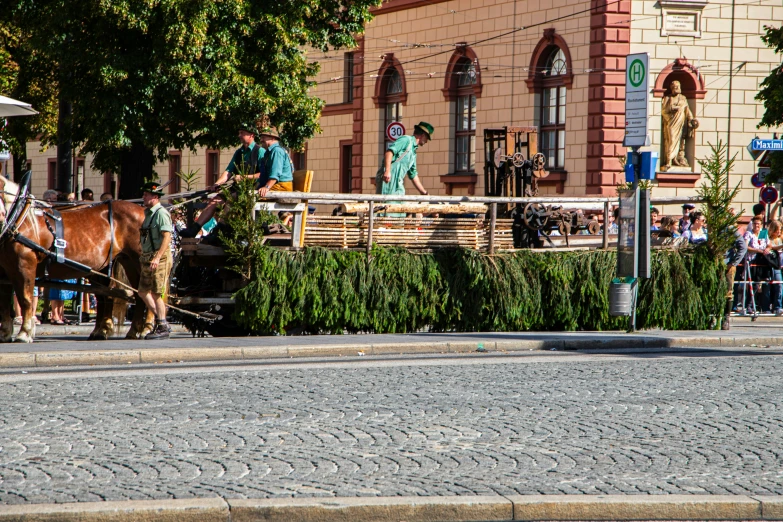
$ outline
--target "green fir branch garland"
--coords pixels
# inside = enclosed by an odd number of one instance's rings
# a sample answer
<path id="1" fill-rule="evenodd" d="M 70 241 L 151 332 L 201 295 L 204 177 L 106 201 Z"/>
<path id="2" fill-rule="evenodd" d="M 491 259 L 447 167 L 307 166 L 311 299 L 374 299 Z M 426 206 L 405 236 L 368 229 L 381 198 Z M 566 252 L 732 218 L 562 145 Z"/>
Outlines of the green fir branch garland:
<path id="1" fill-rule="evenodd" d="M 421 255 L 400 249 L 375 247 L 369 262 L 364 252 L 309 248 L 296 252 L 261 248 L 254 260 L 254 277 L 234 295 L 237 303 L 234 318 L 241 327 L 266 335 L 294 330 L 303 333 L 396 333 L 422 331 L 560 331 L 625 329 L 627 319 L 608 315 L 609 286 L 615 271 L 616 255 L 612 251 L 568 252 L 521 252 L 491 256 L 468 250 L 443 250 Z M 722 266 L 704 247 L 686 251 L 654 250 L 652 258 L 653 278 L 641 281 L 637 325 L 641 328 L 710 329 L 722 311 L 726 289 Z"/>

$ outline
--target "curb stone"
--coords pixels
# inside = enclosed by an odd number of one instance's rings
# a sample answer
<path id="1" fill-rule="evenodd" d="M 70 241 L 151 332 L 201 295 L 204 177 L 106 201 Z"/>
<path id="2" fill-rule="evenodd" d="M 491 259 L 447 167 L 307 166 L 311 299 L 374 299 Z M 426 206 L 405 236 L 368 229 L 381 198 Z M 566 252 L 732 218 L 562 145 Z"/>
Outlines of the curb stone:
<path id="1" fill-rule="evenodd" d="M 559 496 L 551 495 L 537 496 L 507 496 L 514 503 L 514 520 L 567 521 L 596 521 L 600 520 L 621 521 L 644 520 L 759 520 L 762 516 L 762 502 L 746 496 L 720 495 L 638 495 Z M 782 502 L 781 497 L 773 497 Z"/>
<path id="2" fill-rule="evenodd" d="M 42 504 L 0 506 L 0 522 L 131 522 L 355 522 L 462 522 L 479 521 L 486 522 L 527 520 L 550 521 L 622 521 L 645 520 L 654 521 L 783 520 L 783 496 L 703 495 L 529 495 L 506 496 L 410 497 L 390 497 L 235 499 L 211 498 Z"/>
<path id="3" fill-rule="evenodd" d="M 640 336 L 626 338 L 612 335 L 607 338 L 585 339 L 571 339 L 568 335 L 554 336 L 549 339 L 444 341 L 386 343 L 328 344 L 269 346 L 244 346 L 186 347 L 187 340 L 181 340 L 184 346 L 113 350 L 99 349 L 34 352 L 12 352 L 0 353 L 0 369 L 8 368 L 165 363 L 171 362 L 228 361 L 285 358 L 372 355 L 428 354 L 451 353 L 555 351 L 594 350 L 609 350 L 622 349 L 631 350 L 702 347 L 744 348 L 775 346 L 783 346 L 783 337 L 697 337 L 693 336 L 660 338 Z"/>
<path id="4" fill-rule="evenodd" d="M 231 522 L 249 522 L 253 521 L 276 522 L 381 522 L 492 521 L 511 521 L 513 516 L 513 507 L 511 502 L 500 496 L 477 496 L 473 497 L 369 497 L 347 498 L 295 498 L 248 500 L 227 500 L 231 513 Z"/>
<path id="5" fill-rule="evenodd" d="M 0 506 L 0 522 L 131 522 L 225 522 L 230 520 L 229 506 L 223 498 L 198 498 L 196 499 L 181 499 L 133 501 L 118 501 L 53 504 L 11 505 Z"/>

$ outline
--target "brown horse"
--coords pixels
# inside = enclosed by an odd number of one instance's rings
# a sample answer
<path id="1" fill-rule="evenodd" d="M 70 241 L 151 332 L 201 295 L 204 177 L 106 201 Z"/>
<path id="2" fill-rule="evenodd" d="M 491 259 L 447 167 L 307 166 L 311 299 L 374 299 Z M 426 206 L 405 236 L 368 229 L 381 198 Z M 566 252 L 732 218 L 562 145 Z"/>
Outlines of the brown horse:
<path id="1" fill-rule="evenodd" d="M 65 257 L 99 271 L 106 271 L 111 257 L 123 267 L 132 286 L 136 287 L 140 273 L 140 229 L 145 213 L 140 206 L 124 201 L 112 201 L 114 235 L 112 239 L 108 204 L 104 203 L 62 211 L 63 235 L 67 245 L 64 250 Z M 17 242 L 7 233 L 0 240 L 0 275 L 9 279 L 20 305 L 23 319 L 21 329 L 15 340 L 19 342 L 32 342 L 35 335 L 34 311 L 31 305 L 36 277 L 44 277 L 46 269 L 50 279 L 70 279 L 91 276 L 59 263 L 46 261 L 47 256 Z M 44 216 L 45 208 L 36 207 L 30 199 L 14 225 L 20 234 L 48 250 L 52 248 L 54 237 L 47 226 Z M 9 285 L 0 285 L 0 342 L 10 342 L 13 333 Z M 90 335 L 90 339 L 109 339 L 113 329 L 110 300 L 100 299 L 95 329 Z M 19 192 L 19 185 L 0 177 L 0 190 L 3 194 L 3 203 L 0 207 L 0 230 L 6 226 L 5 219 L 14 219 L 9 214 L 11 205 Z M 139 338 L 143 335 L 149 314 L 139 299 L 127 338 Z M 93 284 L 105 283 L 104 278 L 93 278 Z"/>

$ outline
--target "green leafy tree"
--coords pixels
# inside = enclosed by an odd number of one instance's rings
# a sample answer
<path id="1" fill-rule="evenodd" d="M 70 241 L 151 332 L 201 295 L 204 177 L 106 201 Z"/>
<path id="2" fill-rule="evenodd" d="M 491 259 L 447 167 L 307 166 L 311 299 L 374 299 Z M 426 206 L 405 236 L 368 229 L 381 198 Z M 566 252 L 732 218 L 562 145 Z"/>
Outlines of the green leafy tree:
<path id="1" fill-rule="evenodd" d="M 776 127 L 783 126 L 783 86 L 783 62 L 774 68 L 769 75 L 761 82 L 759 92 L 755 99 L 762 101 L 765 107 L 765 112 L 758 127 Z M 765 44 L 774 50 L 776 54 L 783 54 L 783 27 L 777 28 L 765 26 L 765 34 L 761 37 Z M 783 181 L 783 153 L 773 151 L 770 155 L 770 174 L 767 178 L 768 183 Z"/>
<path id="2" fill-rule="evenodd" d="M 722 258 L 724 254 L 735 242 L 734 232 L 741 214 L 735 214 L 732 208 L 732 202 L 740 190 L 741 182 L 732 189 L 728 183 L 728 177 L 734 166 L 736 156 L 728 158 L 728 146 L 720 140 L 717 145 L 709 144 L 711 151 L 708 157 L 698 162 L 707 181 L 698 188 L 698 194 L 703 200 L 702 209 L 706 222 L 706 227 L 709 232 L 707 246 L 712 255 L 716 258 Z"/>
<path id="3" fill-rule="evenodd" d="M 52 68 L 40 60 L 34 49 L 30 47 L 19 28 L 9 23 L 0 21 L 0 94 L 31 103 L 40 114 L 33 116 L 8 118 L 5 125 L 0 125 L 0 138 L 13 155 L 13 163 L 14 179 L 18 181 L 23 172 L 26 161 L 26 142 L 40 135 L 44 146 L 51 145 L 56 135 L 57 105 L 56 94 L 57 90 L 53 75 Z"/>
<path id="4" fill-rule="evenodd" d="M 783 91 L 783 62 L 771 71 L 770 75 L 765 78 L 761 83 L 756 99 L 762 101 L 765 107 L 765 112 L 758 127 L 775 127 L 783 125 Z M 765 34 L 761 37 L 763 42 L 769 47 L 773 49 L 776 54 L 783 54 L 783 27 L 777 28 L 765 26 Z"/>
<path id="5" fill-rule="evenodd" d="M 77 2 L 73 0 L 14 0 L 4 17 L 29 33 L 29 39 L 58 70 L 59 96 L 73 105 L 72 136 L 85 152 L 95 153 L 95 168 L 121 172 L 121 197 L 135 196 L 144 174 L 150 171 L 155 159 L 164 159 L 168 150 L 205 146 L 219 148 L 236 145 L 236 126 L 252 124 L 262 114 L 282 131 L 285 144 L 297 148 L 317 131 L 322 101 L 307 94 L 319 65 L 308 62 L 302 49 L 307 46 L 323 49 L 355 46 L 354 34 L 360 34 L 378 0 L 308 0 L 293 2 L 262 2 L 258 0 L 125 0 Z"/>

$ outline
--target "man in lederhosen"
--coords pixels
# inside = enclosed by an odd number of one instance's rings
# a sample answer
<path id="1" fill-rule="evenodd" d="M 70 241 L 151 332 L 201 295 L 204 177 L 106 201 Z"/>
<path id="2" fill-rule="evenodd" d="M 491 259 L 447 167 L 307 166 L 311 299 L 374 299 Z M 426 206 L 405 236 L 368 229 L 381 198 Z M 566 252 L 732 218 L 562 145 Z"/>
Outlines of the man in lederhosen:
<path id="1" fill-rule="evenodd" d="M 143 202 L 145 209 L 145 217 L 141 230 L 141 245 L 142 249 L 141 264 L 141 274 L 138 291 L 139 295 L 146 305 L 155 315 L 156 319 L 153 331 L 146 335 L 145 340 L 160 339 L 167 339 L 170 334 L 170 328 L 166 319 L 166 307 L 164 299 L 167 292 L 170 271 L 172 266 L 172 256 L 170 247 L 173 229 L 172 220 L 169 211 L 160 204 L 160 198 L 164 193 L 157 182 L 148 182 L 143 185 Z"/>

